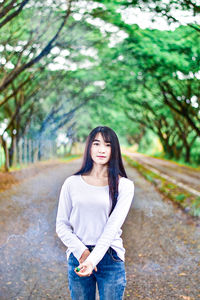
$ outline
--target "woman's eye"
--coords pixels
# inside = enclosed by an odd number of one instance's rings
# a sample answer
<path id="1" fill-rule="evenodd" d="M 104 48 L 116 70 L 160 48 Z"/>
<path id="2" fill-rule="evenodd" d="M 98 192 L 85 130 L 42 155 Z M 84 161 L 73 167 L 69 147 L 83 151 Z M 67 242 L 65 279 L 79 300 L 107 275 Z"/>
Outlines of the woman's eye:
<path id="1" fill-rule="evenodd" d="M 106 146 L 111 146 L 111 144 L 107 144 Z"/>
<path id="2" fill-rule="evenodd" d="M 96 146 L 100 145 L 97 143 L 93 143 L 93 145 L 98 145 Z"/>

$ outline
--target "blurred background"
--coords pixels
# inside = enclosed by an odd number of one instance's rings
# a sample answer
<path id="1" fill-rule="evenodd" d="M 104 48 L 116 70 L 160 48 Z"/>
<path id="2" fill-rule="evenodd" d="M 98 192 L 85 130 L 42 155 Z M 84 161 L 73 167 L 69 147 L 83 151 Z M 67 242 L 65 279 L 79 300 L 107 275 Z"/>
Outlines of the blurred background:
<path id="1" fill-rule="evenodd" d="M 65 253 L 66 248 L 56 236 L 55 224 L 59 194 L 64 180 L 79 170 L 86 138 L 93 128 L 100 125 L 108 126 L 115 130 L 120 140 L 127 176 L 136 183 L 134 201 L 123 229 L 123 239 L 126 250 L 127 286 L 124 299 L 169 300 L 193 300 L 200 299 L 199 285 L 200 239 L 200 51 L 200 0 L 105 0 L 99 1 L 71 0 L 0 0 L 0 217 L 0 300 L 70 299 L 66 275 L 67 267 Z"/>
<path id="2" fill-rule="evenodd" d="M 98 125 L 105 125 L 114 129 L 118 134 L 122 148 L 172 160 L 193 166 L 198 166 L 200 162 L 200 29 L 198 22 L 200 7 L 200 1 L 142 0 L 78 1 L 56 0 L 37 1 L 27 0 L 0 0 L 0 168 L 6 171 L 42 160 L 82 153 L 85 139 L 91 130 Z"/>

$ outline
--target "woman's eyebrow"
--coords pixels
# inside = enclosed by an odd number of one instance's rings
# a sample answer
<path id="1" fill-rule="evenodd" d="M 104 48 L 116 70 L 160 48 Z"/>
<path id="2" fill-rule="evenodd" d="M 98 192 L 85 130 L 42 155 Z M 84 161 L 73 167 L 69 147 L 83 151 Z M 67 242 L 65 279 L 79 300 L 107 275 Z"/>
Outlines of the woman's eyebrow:
<path id="1" fill-rule="evenodd" d="M 96 142 L 100 142 L 100 140 L 96 139 L 94 139 L 93 142 L 98 141 Z M 105 143 L 112 143 L 109 141 L 105 141 Z"/>

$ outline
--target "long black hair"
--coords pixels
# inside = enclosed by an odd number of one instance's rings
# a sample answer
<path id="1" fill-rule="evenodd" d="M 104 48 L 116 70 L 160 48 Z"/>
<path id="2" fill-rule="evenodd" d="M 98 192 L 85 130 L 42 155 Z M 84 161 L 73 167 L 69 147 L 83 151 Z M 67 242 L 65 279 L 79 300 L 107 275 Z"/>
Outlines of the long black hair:
<path id="1" fill-rule="evenodd" d="M 110 214 L 111 214 L 117 202 L 118 194 L 118 190 L 119 176 L 128 178 L 127 177 L 123 164 L 122 160 L 120 147 L 118 138 L 115 132 L 110 128 L 106 126 L 98 126 L 92 130 L 87 138 L 86 142 L 85 151 L 84 153 L 82 165 L 79 171 L 74 174 L 75 175 L 87 174 L 92 168 L 93 166 L 93 161 L 90 154 L 91 147 L 93 142 L 95 138 L 98 133 L 101 133 L 103 138 L 106 143 L 110 143 L 111 145 L 111 154 L 110 159 L 108 163 L 108 175 L 109 193 L 111 197 L 112 201 L 112 206 Z"/>

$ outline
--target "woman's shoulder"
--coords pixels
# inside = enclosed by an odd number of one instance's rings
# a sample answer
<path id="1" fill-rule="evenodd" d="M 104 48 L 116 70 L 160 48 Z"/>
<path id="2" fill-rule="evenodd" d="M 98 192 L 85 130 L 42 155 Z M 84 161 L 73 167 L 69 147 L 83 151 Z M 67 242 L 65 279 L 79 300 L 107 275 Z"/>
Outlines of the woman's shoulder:
<path id="1" fill-rule="evenodd" d="M 129 185 L 130 188 L 134 186 L 134 182 L 130 179 L 125 177 L 119 176 L 119 186 L 122 186 L 120 187 L 124 186 L 128 187 Z"/>
<path id="2" fill-rule="evenodd" d="M 77 182 L 79 179 L 80 175 L 72 175 L 68 177 L 67 177 L 64 182 L 63 185 L 67 185 L 65 186 L 69 185 L 73 183 L 77 183 Z"/>

